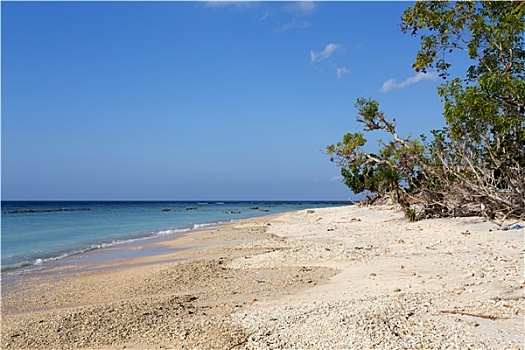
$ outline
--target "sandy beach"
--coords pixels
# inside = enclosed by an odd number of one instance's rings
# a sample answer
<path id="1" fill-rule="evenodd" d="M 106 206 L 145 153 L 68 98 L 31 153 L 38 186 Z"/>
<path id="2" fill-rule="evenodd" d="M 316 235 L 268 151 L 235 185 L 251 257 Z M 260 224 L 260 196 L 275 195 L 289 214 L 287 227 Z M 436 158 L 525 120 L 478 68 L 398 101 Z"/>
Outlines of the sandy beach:
<path id="1" fill-rule="evenodd" d="M 409 223 L 392 207 L 361 208 L 354 205 L 334 208 L 313 209 L 245 220 L 189 233 L 180 238 L 153 242 L 146 241 L 126 248 L 129 254 L 114 254 L 118 259 L 78 257 L 72 263 L 51 265 L 47 269 L 26 273 L 21 277 L 3 276 L 1 349 L 524 349 L 525 288 L 524 263 L 524 228 L 503 230 L 498 226 L 479 218 L 435 219 Z M 139 250 L 152 254 L 133 254 Z"/>

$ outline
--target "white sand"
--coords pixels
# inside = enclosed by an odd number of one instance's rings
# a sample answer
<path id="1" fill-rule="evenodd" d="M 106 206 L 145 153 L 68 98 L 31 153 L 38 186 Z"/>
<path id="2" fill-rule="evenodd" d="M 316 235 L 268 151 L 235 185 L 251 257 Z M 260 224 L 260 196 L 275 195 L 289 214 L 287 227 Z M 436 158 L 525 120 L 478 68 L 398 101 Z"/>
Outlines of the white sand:
<path id="1" fill-rule="evenodd" d="M 62 266 L 55 275 L 33 276 L 21 280 L 10 290 L 2 290 L 2 348 L 61 349 L 77 348 L 194 349 L 524 349 L 525 286 L 524 265 L 524 229 L 504 230 L 479 218 L 436 219 L 410 223 L 392 208 L 363 208 L 347 207 L 306 210 L 274 216 L 245 220 L 229 225 L 193 232 L 180 239 L 161 244 L 180 249 L 163 255 L 105 263 L 101 269 L 93 263 L 85 273 L 82 266 Z"/>
<path id="2" fill-rule="evenodd" d="M 315 244 L 305 249 L 298 249 L 292 256 L 287 252 L 271 252 L 243 262 L 246 267 L 273 266 L 295 264 L 310 266 L 324 266 L 338 269 L 342 271 L 327 282 L 306 290 L 258 305 L 258 310 L 275 308 L 273 317 L 281 316 L 291 307 L 316 303 L 341 305 L 341 302 L 386 300 L 399 294 L 409 295 L 418 294 L 431 299 L 433 307 L 422 314 L 424 319 L 465 329 L 470 334 L 468 341 L 483 343 L 489 348 L 524 348 L 524 229 L 502 231 L 498 226 L 479 218 L 437 219 L 410 223 L 405 220 L 401 213 L 385 208 L 372 208 L 345 207 L 310 210 L 285 214 L 272 221 L 268 232 L 278 236 Z M 356 307 L 355 303 L 350 303 L 348 307 Z M 413 307 L 424 309 L 422 304 Z"/>

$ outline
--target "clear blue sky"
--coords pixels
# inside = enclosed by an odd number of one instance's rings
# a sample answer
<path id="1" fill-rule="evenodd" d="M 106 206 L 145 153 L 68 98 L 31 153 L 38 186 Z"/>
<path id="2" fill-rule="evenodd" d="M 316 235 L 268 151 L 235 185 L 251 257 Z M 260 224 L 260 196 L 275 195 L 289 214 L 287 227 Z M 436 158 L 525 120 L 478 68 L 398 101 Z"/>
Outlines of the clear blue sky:
<path id="1" fill-rule="evenodd" d="M 2 199 L 38 199 L 295 200 L 346 200 L 352 193 L 342 184 L 338 169 L 323 152 L 327 145 L 339 141 L 344 133 L 359 131 L 354 104 L 358 97 L 372 97 L 379 101 L 382 110 L 397 120 L 401 134 L 412 132 L 416 135 L 442 126 L 442 105 L 435 90 L 439 82 L 432 74 L 419 77 L 411 67 L 419 41 L 399 30 L 401 13 L 413 2 L 272 2 L 246 3 L 168 2 L 3 2 L 2 6 Z"/>

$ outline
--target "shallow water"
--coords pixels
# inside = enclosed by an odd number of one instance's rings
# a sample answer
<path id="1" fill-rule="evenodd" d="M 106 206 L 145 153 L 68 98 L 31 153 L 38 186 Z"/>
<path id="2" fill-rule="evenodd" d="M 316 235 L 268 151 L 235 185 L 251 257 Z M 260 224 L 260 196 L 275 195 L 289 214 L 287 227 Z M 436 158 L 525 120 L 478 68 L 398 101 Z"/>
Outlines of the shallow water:
<path id="1" fill-rule="evenodd" d="M 225 223 L 240 219 L 303 209 L 336 206 L 348 204 L 347 202 L 306 201 L 302 202 L 266 201 L 220 202 L 186 201 L 182 202 L 152 201 L 2 201 L 1 241 L 2 245 L 1 264 L 2 271 L 18 269 L 25 266 L 38 266 L 70 256 L 105 247 L 113 247 L 140 240 L 163 236 L 176 236 L 193 229 L 200 228 L 219 223 Z"/>

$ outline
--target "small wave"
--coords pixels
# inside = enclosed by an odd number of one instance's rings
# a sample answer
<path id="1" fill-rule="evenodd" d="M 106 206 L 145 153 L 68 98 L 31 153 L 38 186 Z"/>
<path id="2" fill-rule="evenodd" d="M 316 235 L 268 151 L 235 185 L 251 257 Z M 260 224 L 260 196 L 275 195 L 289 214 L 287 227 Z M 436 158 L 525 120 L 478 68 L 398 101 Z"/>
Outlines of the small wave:
<path id="1" fill-rule="evenodd" d="M 1 271 L 6 272 L 11 275 L 16 275 L 23 274 L 31 272 L 38 270 L 44 269 L 43 265 L 48 262 L 59 260 L 72 255 L 80 253 L 79 251 L 74 253 L 70 253 L 52 257 L 44 258 L 38 258 L 31 262 L 26 261 L 24 262 L 2 266 Z M 38 268 L 29 268 L 33 266 Z"/>
<path id="2" fill-rule="evenodd" d="M 76 251 L 69 253 L 65 253 L 57 256 L 46 258 L 39 258 L 34 261 L 32 265 L 41 265 L 48 262 L 60 260 L 72 255 L 80 254 L 89 250 L 91 249 L 87 249 L 80 251 Z"/>
<path id="3" fill-rule="evenodd" d="M 89 247 L 91 248 L 86 250 L 86 251 L 100 249 L 110 247 L 116 244 L 123 243 L 126 241 L 114 241 L 113 242 L 101 243 L 97 244 L 93 244 Z"/>
<path id="4" fill-rule="evenodd" d="M 108 248 L 117 245 L 136 242 L 144 240 L 151 239 L 155 237 L 182 234 L 189 231 L 203 229 L 207 227 L 233 222 L 235 220 L 227 220 L 223 221 L 204 223 L 200 223 L 194 224 L 190 227 L 176 228 L 151 232 L 143 236 L 131 238 L 91 244 L 87 247 L 74 250 L 62 254 L 58 253 L 57 255 L 48 257 L 40 257 L 30 261 L 26 261 L 14 264 L 3 265 L 1 268 L 2 272 L 10 271 L 9 274 L 24 274 L 29 272 L 46 268 L 44 264 L 63 259 L 68 257 L 85 253 L 94 250 Z"/>
<path id="5" fill-rule="evenodd" d="M 42 258 L 37 258 L 32 261 L 27 261 L 19 263 L 1 266 L 1 272 L 23 269 L 15 272 L 11 272 L 10 274 L 23 274 L 36 270 L 34 269 L 25 269 L 34 266 L 38 266 L 38 269 L 43 269 L 46 263 L 63 259 L 72 256 L 85 253 L 90 251 L 112 247 L 118 245 L 136 242 L 154 238 L 154 237 L 161 236 L 179 234 L 190 231 L 195 228 L 181 228 L 177 229 L 170 229 L 154 232 L 151 233 L 145 236 L 132 238 L 92 244 L 84 249 L 78 249 L 62 254 L 54 256 Z"/>
<path id="6" fill-rule="evenodd" d="M 180 229 L 170 229 L 159 231 L 155 234 L 159 236 L 160 236 L 176 234 L 178 233 L 182 233 L 192 230 L 189 228 L 182 228 Z"/>
<path id="7" fill-rule="evenodd" d="M 64 259 L 65 258 L 76 255 L 85 253 L 94 250 L 110 247 L 114 245 L 138 240 L 146 238 L 146 237 L 142 238 L 130 240 L 114 241 L 113 242 L 93 244 L 86 248 L 74 250 L 69 252 L 54 256 L 42 258 L 37 258 L 31 262 L 26 261 L 21 263 L 2 266 L 2 271 L 6 271 L 17 270 L 22 268 L 23 270 L 15 272 L 17 274 L 22 274 L 34 271 L 34 269 L 25 269 L 26 267 L 35 266 L 40 266 L 39 270 L 45 267 L 41 266 L 46 263 Z"/>
<path id="8" fill-rule="evenodd" d="M 232 219 L 230 220 L 221 221 L 206 223 L 194 224 L 192 229 L 196 230 L 212 226 L 222 225 L 225 224 L 234 222 L 237 220 Z"/>
<path id="9" fill-rule="evenodd" d="M 211 226 L 218 224 L 219 223 L 204 223 L 200 224 L 195 224 L 193 225 L 193 229 L 199 229 Z"/>
<path id="10" fill-rule="evenodd" d="M 2 272 L 5 272 L 6 274 L 11 276 L 16 275 L 21 275 L 41 270 L 45 269 L 45 267 L 37 265 L 32 265 L 28 263 L 25 263 L 18 266 L 11 266 L 4 268 L 2 268 Z"/>
<path id="11" fill-rule="evenodd" d="M 208 227 L 222 224 L 224 222 L 211 222 L 209 223 L 201 223 L 193 224 L 193 226 L 186 228 L 169 229 L 160 231 L 157 232 L 156 235 L 160 236 L 176 234 L 184 233 L 192 230 L 196 230 Z"/>

